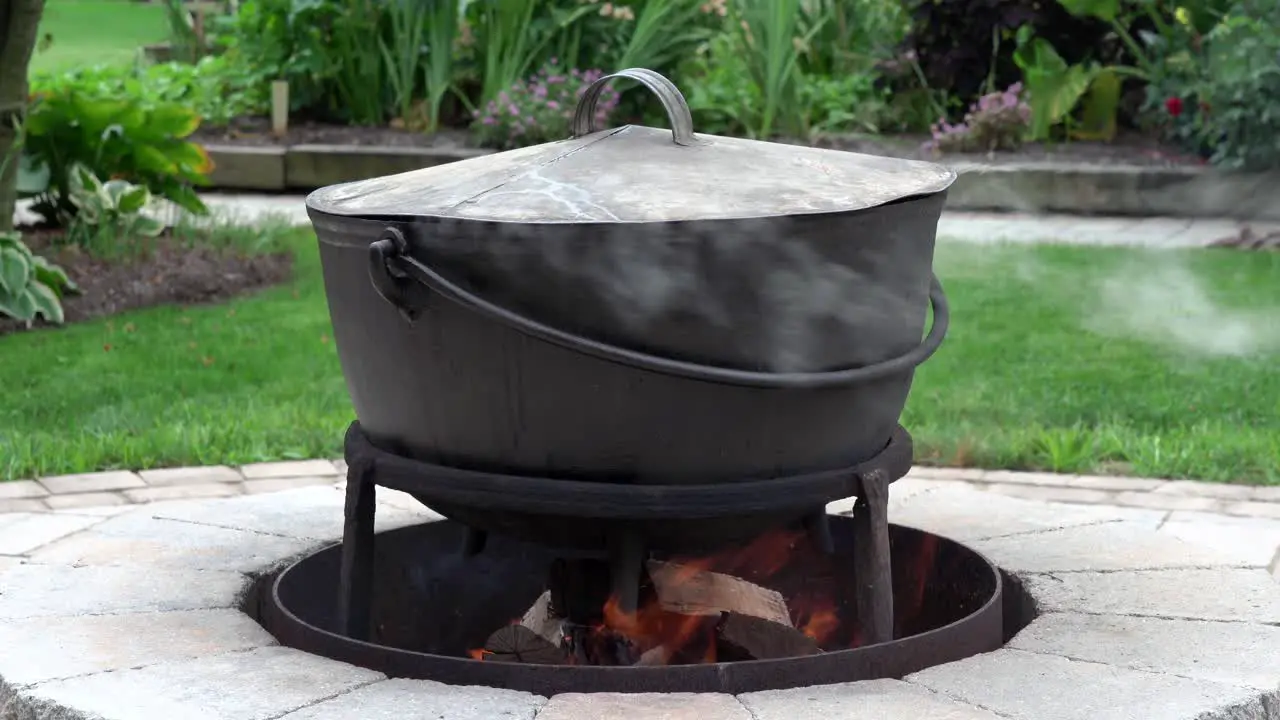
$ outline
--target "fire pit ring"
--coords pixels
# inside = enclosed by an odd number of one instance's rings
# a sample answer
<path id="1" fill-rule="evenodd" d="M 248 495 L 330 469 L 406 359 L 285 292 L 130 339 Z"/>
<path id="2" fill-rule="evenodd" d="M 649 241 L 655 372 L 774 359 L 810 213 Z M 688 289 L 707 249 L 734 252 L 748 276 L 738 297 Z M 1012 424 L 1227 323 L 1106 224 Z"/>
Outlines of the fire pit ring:
<path id="1" fill-rule="evenodd" d="M 526 691 L 546 696 L 569 692 L 713 692 L 736 693 L 863 680 L 902 677 L 926 668 L 994 650 L 1003 645 L 1003 582 L 999 570 L 984 556 L 954 541 L 911 528 L 890 525 L 891 541 L 898 547 L 927 542 L 938 542 L 935 566 L 945 571 L 928 586 L 936 604 L 959 603 L 963 586 L 971 589 L 977 604 L 949 623 L 895 640 L 816 655 L 769 660 L 657 667 L 607 667 L 525 664 L 474 660 L 465 656 L 459 638 L 465 626 L 501 623 L 538 591 L 541 578 L 527 571 L 557 551 L 541 545 L 494 537 L 485 553 L 464 562 L 454 549 L 467 530 L 463 525 L 447 520 L 398 529 L 378 535 L 378 577 L 396 579 L 384 586 L 373 610 L 375 626 L 407 622 L 421 642 L 455 644 L 454 654 L 406 649 L 350 637 L 339 631 L 342 613 L 337 593 L 316 591 L 337 586 L 341 569 L 342 546 L 332 546 L 304 557 L 261 586 L 258 619 L 283 645 L 374 670 L 399 678 L 433 680 L 454 685 L 480 685 Z M 843 556 L 853 541 L 853 519 L 844 516 L 830 516 L 833 538 Z M 912 583 L 911 568 L 895 568 L 895 584 Z M 396 606 L 408 608 L 394 618 Z"/>

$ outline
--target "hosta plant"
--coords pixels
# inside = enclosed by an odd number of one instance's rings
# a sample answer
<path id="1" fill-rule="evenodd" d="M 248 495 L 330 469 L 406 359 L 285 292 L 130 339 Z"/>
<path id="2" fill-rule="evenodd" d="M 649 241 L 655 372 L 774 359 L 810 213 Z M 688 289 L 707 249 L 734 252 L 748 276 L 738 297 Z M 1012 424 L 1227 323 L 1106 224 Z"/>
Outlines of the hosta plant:
<path id="1" fill-rule="evenodd" d="M 75 292 L 77 288 L 64 271 L 31 251 L 22 241 L 18 232 L 0 233 L 0 315 L 10 316 L 29 325 L 40 315 L 48 322 L 59 324 L 63 322 L 64 317 L 61 299 L 67 292 Z"/>
<path id="2" fill-rule="evenodd" d="M 104 240 L 125 242 L 156 237 L 164 231 L 165 224 L 141 213 L 151 201 L 151 194 L 147 187 L 116 179 L 104 182 L 85 166 L 79 165 L 72 169 L 70 201 L 75 206 L 75 212 L 69 223 L 68 240 L 87 246 L 94 245 Z"/>

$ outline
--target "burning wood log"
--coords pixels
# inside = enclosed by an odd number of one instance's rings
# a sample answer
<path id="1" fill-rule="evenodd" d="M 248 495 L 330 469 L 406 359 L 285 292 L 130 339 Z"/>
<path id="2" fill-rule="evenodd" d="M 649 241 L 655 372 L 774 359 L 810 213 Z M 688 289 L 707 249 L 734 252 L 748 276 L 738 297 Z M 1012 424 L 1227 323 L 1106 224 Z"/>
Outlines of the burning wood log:
<path id="1" fill-rule="evenodd" d="M 664 610 L 687 615 L 707 615 L 731 613 L 759 618 L 787 627 L 793 626 L 786 602 L 780 593 L 729 575 L 658 561 L 649 561 L 647 568 L 656 590 L 659 602 Z"/>
<path id="2" fill-rule="evenodd" d="M 722 661 L 762 660 L 814 655 L 822 653 L 816 641 L 793 627 L 783 625 L 769 620 L 738 613 L 726 613 L 717 630 L 718 659 Z"/>
<path id="3" fill-rule="evenodd" d="M 556 664 L 626 665 L 649 666 L 703 661 L 768 659 L 812 655 L 822 652 L 815 641 L 794 627 L 785 599 L 781 594 L 737 577 L 672 563 L 651 561 L 645 566 L 652 586 L 649 603 L 644 604 L 635 616 L 628 616 L 616 628 L 607 624 L 580 624 L 558 614 L 550 590 L 539 596 L 518 622 L 496 631 L 486 643 L 482 657 L 496 661 Z"/>

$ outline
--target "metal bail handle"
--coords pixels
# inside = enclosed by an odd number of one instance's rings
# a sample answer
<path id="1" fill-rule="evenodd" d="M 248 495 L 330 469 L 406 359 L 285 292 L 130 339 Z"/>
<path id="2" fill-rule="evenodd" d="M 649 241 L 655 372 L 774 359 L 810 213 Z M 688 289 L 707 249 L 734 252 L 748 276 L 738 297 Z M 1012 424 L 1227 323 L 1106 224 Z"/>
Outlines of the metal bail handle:
<path id="1" fill-rule="evenodd" d="M 658 73 L 644 68 L 629 68 L 599 78 L 586 88 L 581 96 L 576 107 L 572 123 L 572 137 L 577 138 L 603 129 L 596 126 L 595 118 L 598 101 L 603 90 L 610 81 L 617 78 L 625 78 L 638 81 L 656 95 L 662 104 L 669 119 L 675 144 L 685 146 L 697 145 L 698 141 L 694 133 L 691 113 L 683 94 L 670 80 Z"/>
<path id="2" fill-rule="evenodd" d="M 473 312 L 477 315 L 534 338 L 607 361 L 652 372 L 706 382 L 753 387 L 798 389 L 840 386 L 872 381 L 912 370 L 933 355 L 945 338 L 949 324 L 949 310 L 944 292 L 937 277 L 932 275 L 929 298 L 933 311 L 932 326 L 922 342 L 902 355 L 870 365 L 827 371 L 780 373 L 750 371 L 711 366 L 652 355 L 584 337 L 546 325 L 483 299 L 462 288 L 410 254 L 409 244 L 397 227 L 387 227 L 380 238 L 369 246 L 371 281 L 376 291 L 411 321 L 428 305 L 427 295 L 433 293 Z"/>

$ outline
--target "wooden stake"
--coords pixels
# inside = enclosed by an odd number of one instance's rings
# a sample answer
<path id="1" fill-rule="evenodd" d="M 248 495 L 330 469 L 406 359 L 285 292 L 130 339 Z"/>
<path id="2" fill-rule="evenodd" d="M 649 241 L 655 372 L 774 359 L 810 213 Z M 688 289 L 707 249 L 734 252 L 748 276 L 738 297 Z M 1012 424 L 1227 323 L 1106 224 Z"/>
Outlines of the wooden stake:
<path id="1" fill-rule="evenodd" d="M 289 87 L 287 81 L 279 80 L 272 82 L 271 91 L 271 105 L 272 131 L 275 136 L 282 137 L 287 133 L 289 114 Z"/>

